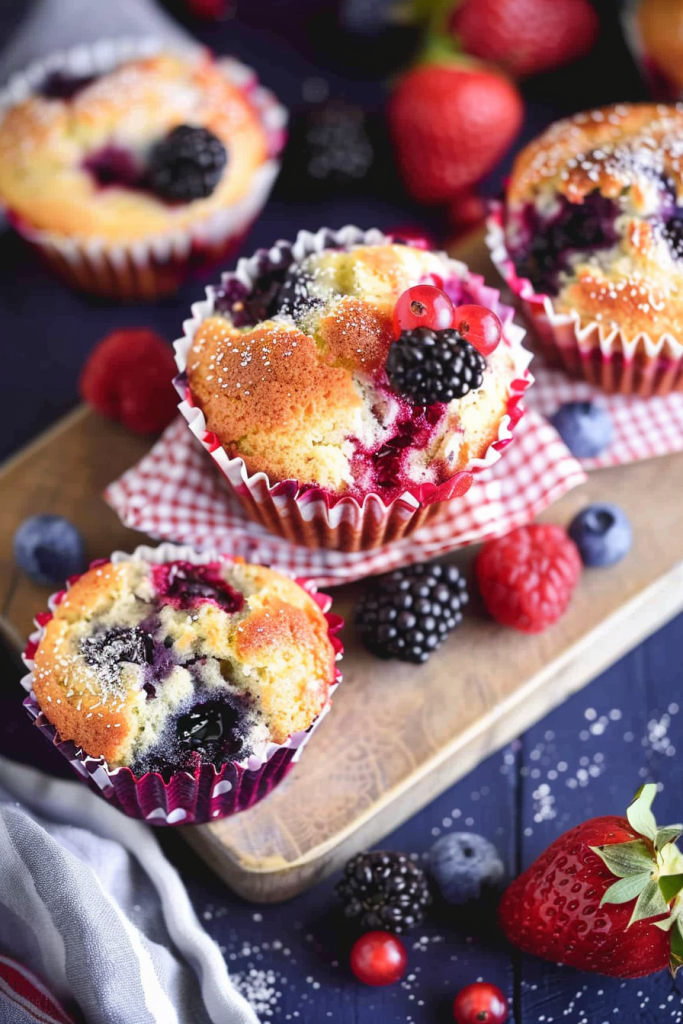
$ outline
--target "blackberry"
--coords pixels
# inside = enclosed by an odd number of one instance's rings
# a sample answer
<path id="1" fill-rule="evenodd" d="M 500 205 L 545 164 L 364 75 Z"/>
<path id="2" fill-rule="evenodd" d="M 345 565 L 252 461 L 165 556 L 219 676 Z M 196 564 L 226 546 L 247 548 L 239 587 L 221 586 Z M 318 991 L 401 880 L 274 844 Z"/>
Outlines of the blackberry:
<path id="1" fill-rule="evenodd" d="M 434 330 L 423 326 L 403 332 L 390 348 L 385 368 L 390 382 L 412 405 L 428 406 L 438 402 L 447 403 L 481 387 L 487 359 L 454 329 Z"/>
<path id="2" fill-rule="evenodd" d="M 383 658 L 395 658 L 417 664 L 424 663 L 433 651 L 440 647 L 448 635 L 462 620 L 462 611 L 469 599 L 466 581 L 455 566 L 428 563 L 397 570 L 378 580 L 376 585 L 365 594 L 357 609 L 356 620 L 364 644 L 371 653 Z"/>
<path id="3" fill-rule="evenodd" d="M 348 193 L 367 190 L 367 181 L 374 173 L 377 154 L 376 131 L 371 120 L 362 108 L 341 100 L 334 99 L 307 107 L 294 117 L 291 129 L 290 141 L 285 153 L 279 191 L 288 196 L 304 199 L 333 197 L 341 191 Z"/>
<path id="4" fill-rule="evenodd" d="M 161 198 L 174 202 L 188 202 L 210 196 L 218 184 L 227 162 L 227 153 L 221 140 L 206 128 L 181 125 L 171 131 L 166 137 L 156 144 L 151 153 L 147 175 L 149 186 Z"/>
<path id="5" fill-rule="evenodd" d="M 359 924 L 363 930 L 386 930 L 400 934 L 423 922 L 426 907 L 432 902 L 428 882 L 425 872 L 404 854 L 378 851 L 358 854 L 346 864 L 343 877 L 337 885 L 336 890 L 344 905 L 345 915 Z"/>

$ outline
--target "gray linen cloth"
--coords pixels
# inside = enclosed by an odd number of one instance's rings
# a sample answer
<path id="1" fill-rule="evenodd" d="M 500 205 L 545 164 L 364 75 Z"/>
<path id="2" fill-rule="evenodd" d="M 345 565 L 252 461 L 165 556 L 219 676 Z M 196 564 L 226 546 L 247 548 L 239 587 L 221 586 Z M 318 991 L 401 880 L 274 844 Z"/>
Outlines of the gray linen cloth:
<path id="1" fill-rule="evenodd" d="M 44 774 L 0 757 L 0 951 L 26 965 L 64 1002 L 76 1002 L 87 1024 L 259 1024 L 253 1010 L 231 983 L 220 950 L 199 924 L 179 875 L 163 854 L 151 828 L 118 812 L 80 783 L 49 779 Z M 0 990 L 0 1024 L 35 1024 L 36 1018 L 5 998 Z"/>

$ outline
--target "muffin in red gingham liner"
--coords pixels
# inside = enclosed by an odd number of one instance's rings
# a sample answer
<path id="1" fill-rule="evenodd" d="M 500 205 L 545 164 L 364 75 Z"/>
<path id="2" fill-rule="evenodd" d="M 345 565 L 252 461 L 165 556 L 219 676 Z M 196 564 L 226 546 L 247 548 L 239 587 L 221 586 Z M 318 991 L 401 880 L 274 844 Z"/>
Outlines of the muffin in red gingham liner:
<path id="1" fill-rule="evenodd" d="M 339 231 L 301 232 L 293 243 L 283 241 L 244 260 L 195 306 L 176 347 L 180 408 L 191 429 L 218 466 L 251 519 L 297 544 L 340 551 L 360 551 L 398 540 L 441 514 L 445 503 L 460 497 L 471 487 L 473 475 L 497 462 L 522 415 L 521 399 L 532 379 L 527 371 L 531 356 L 522 346 L 523 331 L 513 323 L 513 311 L 499 302 L 499 294 L 461 264 L 442 254 L 401 243 L 377 231 L 347 227 Z M 502 321 L 502 341 L 485 357 L 451 331 L 447 354 L 431 360 L 422 335 L 418 342 L 421 380 L 442 374 L 449 358 L 455 399 L 411 401 L 392 376 L 388 362 L 398 331 L 393 320 L 398 301 L 420 284 L 450 307 L 475 304 L 492 310 Z"/>
<path id="2" fill-rule="evenodd" d="M 277 157 L 284 143 L 285 111 L 248 68 L 233 59 L 219 59 L 197 46 L 168 48 L 154 39 L 102 41 L 48 57 L 13 77 L 0 95 L 0 199 L 13 226 L 55 272 L 70 285 L 95 294 L 123 300 L 152 299 L 175 290 L 192 271 L 220 260 L 235 249 L 265 203 L 279 167 Z"/>
<path id="3" fill-rule="evenodd" d="M 307 581 L 291 579 L 266 568 L 166 543 L 157 548 L 139 547 L 131 556 L 119 552 L 96 564 L 49 600 L 49 611 L 38 616 L 23 658 L 30 671 L 22 682 L 30 694 L 23 703 L 39 727 L 90 786 L 127 814 L 156 824 L 203 823 L 243 811 L 267 795 L 285 776 L 328 711 L 340 677 L 336 664 L 343 648 L 336 635 L 343 621 L 328 611 L 332 601 Z"/>
<path id="4" fill-rule="evenodd" d="M 487 238 L 493 262 L 516 297 L 550 360 L 608 392 L 647 397 L 683 390 L 683 220 L 680 215 L 683 192 L 683 109 L 655 104 L 619 104 L 557 121 L 518 155 L 508 184 L 504 205 L 495 207 L 489 220 Z"/>

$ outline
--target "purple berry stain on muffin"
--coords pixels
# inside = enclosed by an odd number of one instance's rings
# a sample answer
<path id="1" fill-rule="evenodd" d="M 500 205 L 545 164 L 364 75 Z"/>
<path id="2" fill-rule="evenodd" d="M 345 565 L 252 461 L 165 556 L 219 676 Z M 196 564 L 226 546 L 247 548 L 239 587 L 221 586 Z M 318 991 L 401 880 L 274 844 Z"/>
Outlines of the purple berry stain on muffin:
<path id="1" fill-rule="evenodd" d="M 528 204 L 523 211 L 520 243 L 512 251 L 518 275 L 529 278 L 536 289 L 552 296 L 556 295 L 560 286 L 560 275 L 569 271 L 572 257 L 581 252 L 590 253 L 610 248 L 616 244 L 618 237 L 615 222 L 620 213 L 619 204 L 596 190 L 585 197 L 582 203 L 573 203 L 563 196 L 557 196 L 557 208 L 547 217 L 541 214 L 534 205 Z"/>
<path id="2" fill-rule="evenodd" d="M 155 567 L 153 574 L 155 587 L 161 600 L 168 603 L 181 610 L 192 609 L 205 602 L 212 602 L 227 612 L 233 613 L 238 611 L 243 607 L 244 597 L 230 586 L 220 575 L 216 565 L 194 565 L 188 562 L 177 561 Z"/>
<path id="3" fill-rule="evenodd" d="M 54 71 L 47 75 L 41 84 L 38 91 L 41 96 L 50 99 L 70 100 L 79 92 L 97 79 L 98 75 L 77 75 L 61 71 Z"/>
<path id="4" fill-rule="evenodd" d="M 142 171 L 134 156 L 129 150 L 112 144 L 102 148 L 90 154 L 85 160 L 83 165 L 93 177 L 99 187 L 118 186 L 133 188 L 140 187 Z"/>

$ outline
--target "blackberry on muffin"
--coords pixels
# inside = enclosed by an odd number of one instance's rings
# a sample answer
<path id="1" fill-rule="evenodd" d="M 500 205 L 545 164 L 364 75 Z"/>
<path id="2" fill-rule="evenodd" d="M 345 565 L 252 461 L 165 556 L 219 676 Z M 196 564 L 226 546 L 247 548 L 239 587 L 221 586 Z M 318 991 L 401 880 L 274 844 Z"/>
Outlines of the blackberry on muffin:
<path id="1" fill-rule="evenodd" d="M 192 773 L 199 765 L 243 762 L 252 756 L 263 758 L 270 744 L 282 744 L 293 734 L 307 731 L 326 706 L 335 677 L 335 655 L 325 616 L 308 592 L 295 582 L 260 566 L 219 561 L 197 564 L 183 560 L 156 564 L 139 557 L 93 567 L 67 590 L 46 626 L 34 655 L 32 689 L 45 718 L 55 727 L 61 741 L 70 741 L 86 755 L 104 759 L 109 769 L 128 766 L 137 777 L 154 770 L 167 779 L 179 769 Z"/>

